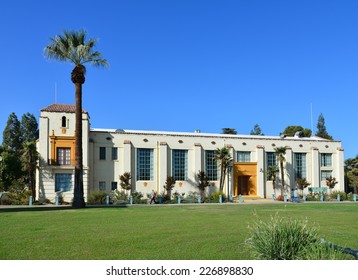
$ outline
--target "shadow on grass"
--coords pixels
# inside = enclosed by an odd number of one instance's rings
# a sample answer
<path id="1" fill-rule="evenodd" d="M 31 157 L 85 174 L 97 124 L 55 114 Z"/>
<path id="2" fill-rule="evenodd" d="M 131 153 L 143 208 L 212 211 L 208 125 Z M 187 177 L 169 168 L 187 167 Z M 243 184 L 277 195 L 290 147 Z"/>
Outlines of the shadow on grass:
<path id="1" fill-rule="evenodd" d="M 70 205 L 66 205 L 56 206 L 52 205 L 24 206 L 1 206 L 0 204 L 0 213 L 5 212 L 32 212 L 43 211 L 47 211 L 78 210 L 99 209 L 111 209 L 126 208 L 129 206 L 126 204 L 118 204 L 116 205 L 88 205 L 87 204 L 85 208 L 79 208 L 73 207 Z"/>

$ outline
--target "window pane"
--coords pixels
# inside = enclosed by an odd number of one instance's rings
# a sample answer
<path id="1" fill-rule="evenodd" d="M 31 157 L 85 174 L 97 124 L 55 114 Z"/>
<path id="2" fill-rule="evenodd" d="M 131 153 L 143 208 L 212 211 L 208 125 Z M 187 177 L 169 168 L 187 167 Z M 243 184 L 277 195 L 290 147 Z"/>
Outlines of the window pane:
<path id="1" fill-rule="evenodd" d="M 68 174 L 62 173 L 64 174 L 59 173 L 61 174 L 55 174 L 55 192 L 63 192 L 70 191 L 72 186 L 72 174 Z"/>
<path id="2" fill-rule="evenodd" d="M 112 160 L 117 160 L 118 158 L 118 151 L 117 147 L 112 147 Z"/>
<path id="3" fill-rule="evenodd" d="M 70 157 L 71 153 L 71 149 L 69 148 L 57 148 L 57 164 L 62 165 L 70 165 L 71 163 L 71 159 Z"/>
<path id="4" fill-rule="evenodd" d="M 275 152 L 267 152 L 266 155 L 266 166 L 269 167 L 267 166 L 277 165 L 276 161 L 276 157 L 274 153 Z"/>
<path id="5" fill-rule="evenodd" d="M 302 178 L 306 178 L 306 154 L 304 153 L 295 153 L 294 156 L 294 163 L 295 179 Z"/>
<path id="6" fill-rule="evenodd" d="M 321 154 L 321 166 L 326 167 L 328 166 L 332 166 L 332 154 Z"/>
<path id="7" fill-rule="evenodd" d="M 172 176 L 173 176 L 175 180 L 180 180 L 182 181 L 187 179 L 187 150 L 173 150 L 172 155 Z"/>
<path id="8" fill-rule="evenodd" d="M 237 161 L 240 162 L 251 162 L 251 153 L 249 152 L 237 152 Z"/>
<path id="9" fill-rule="evenodd" d="M 99 184 L 99 190 L 104 191 L 106 191 L 106 182 L 104 181 L 100 181 Z"/>
<path id="10" fill-rule="evenodd" d="M 321 171 L 321 179 L 322 181 L 328 179 L 326 178 L 332 177 L 332 171 L 330 170 L 324 170 L 326 171 Z"/>
<path id="11" fill-rule="evenodd" d="M 99 159 L 101 160 L 105 160 L 106 158 L 106 148 L 104 147 L 100 147 L 99 154 Z"/>
<path id="12" fill-rule="evenodd" d="M 217 168 L 217 164 L 215 160 L 214 153 L 216 152 L 212 151 L 206 151 L 205 155 L 206 173 L 207 176 L 210 181 L 216 181 L 218 176 L 217 175 L 218 170 Z"/>
<path id="13" fill-rule="evenodd" d="M 117 190 L 117 186 L 118 186 L 117 182 L 112 182 L 111 187 L 112 192 L 113 190 Z"/>
<path id="14" fill-rule="evenodd" d="M 154 178 L 153 173 L 154 175 L 153 166 L 154 166 L 153 159 L 153 149 L 137 149 L 137 180 L 153 180 Z"/>

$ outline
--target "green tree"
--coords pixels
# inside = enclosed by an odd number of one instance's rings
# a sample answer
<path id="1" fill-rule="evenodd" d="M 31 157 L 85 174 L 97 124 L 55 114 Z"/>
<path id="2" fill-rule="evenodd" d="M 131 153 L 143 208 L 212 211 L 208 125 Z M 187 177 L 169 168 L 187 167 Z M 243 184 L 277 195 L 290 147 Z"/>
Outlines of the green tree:
<path id="1" fill-rule="evenodd" d="M 219 190 L 222 191 L 223 191 L 225 179 L 228 167 L 232 162 L 232 157 L 231 157 L 229 149 L 226 147 L 222 147 L 224 148 L 217 148 L 214 153 L 214 158 L 216 162 L 220 165 L 220 179 Z"/>
<path id="2" fill-rule="evenodd" d="M 20 125 L 20 128 L 22 140 L 23 143 L 28 142 L 35 142 L 38 138 L 38 132 L 39 134 L 38 128 L 38 124 L 36 119 L 33 114 L 27 113 L 22 116 L 22 117 Z"/>
<path id="3" fill-rule="evenodd" d="M 73 206 L 77 208 L 85 207 L 83 185 L 83 164 L 82 141 L 82 86 L 85 82 L 85 75 L 86 71 L 85 64 L 90 64 L 96 67 L 108 66 L 108 62 L 102 56 L 100 52 L 94 50 L 94 49 L 98 40 L 92 39 L 87 40 L 87 34 L 83 29 L 78 31 L 63 31 L 63 34 L 58 35 L 50 39 L 52 43 L 45 47 L 44 53 L 49 59 L 53 59 L 74 64 L 75 66 L 71 73 L 71 80 L 75 86 L 75 98 L 76 102 L 75 117 L 75 172 L 74 193 Z"/>
<path id="4" fill-rule="evenodd" d="M 222 128 L 222 134 L 227 134 L 236 135 L 237 133 L 236 129 L 232 128 Z"/>
<path id="5" fill-rule="evenodd" d="M 13 183 L 17 180 L 22 178 L 23 172 L 22 174 L 22 169 L 21 162 L 18 156 L 14 155 L 16 154 L 11 150 L 7 149 L 3 149 L 1 155 L 0 163 L 1 173 L 0 175 L 1 187 L 3 191 L 9 191 Z"/>
<path id="6" fill-rule="evenodd" d="M 17 117 L 17 116 L 14 112 L 9 115 L 8 119 L 7 124 L 3 132 L 3 141 L 2 145 L 4 149 L 4 150 L 8 150 L 13 152 L 15 155 L 19 157 L 21 151 L 22 145 L 22 139 L 21 135 L 20 122 Z"/>
<path id="7" fill-rule="evenodd" d="M 345 175 L 348 186 L 348 187 L 353 188 L 355 194 L 358 194 L 358 155 L 354 158 L 352 158 L 345 160 Z"/>
<path id="8" fill-rule="evenodd" d="M 295 136 L 296 133 L 299 132 L 299 137 L 311 137 L 312 133 L 312 131 L 311 130 L 307 128 L 303 128 L 302 126 L 287 126 L 283 132 L 284 135 L 292 137 Z"/>
<path id="9" fill-rule="evenodd" d="M 251 129 L 250 135 L 258 135 L 263 136 L 264 134 L 262 132 L 261 127 L 257 124 L 256 123 L 254 127 L 252 131 Z"/>
<path id="10" fill-rule="evenodd" d="M 330 140 L 333 140 L 333 137 L 329 135 L 326 129 L 325 123 L 325 119 L 322 113 L 319 116 L 317 124 L 317 131 L 315 135 L 322 138 Z"/>
<path id="11" fill-rule="evenodd" d="M 286 151 L 286 147 L 280 146 L 282 147 L 276 147 L 274 148 L 274 152 L 276 156 L 278 161 L 279 161 L 281 176 L 281 183 L 282 185 L 281 190 L 281 194 L 282 196 L 284 192 L 286 192 L 285 188 L 284 171 L 284 162 L 286 161 L 285 157 Z"/>
<path id="12" fill-rule="evenodd" d="M 201 200 L 202 201 L 204 201 L 205 197 L 205 190 L 210 184 L 209 180 L 207 176 L 204 171 L 201 171 L 199 170 L 196 176 L 197 176 L 198 180 L 198 187 L 200 192 Z"/>
<path id="13" fill-rule="evenodd" d="M 36 148 L 36 144 L 35 140 L 30 142 L 24 142 L 23 147 L 21 158 L 22 165 L 22 169 L 24 172 L 24 177 L 26 185 L 28 185 L 32 195 L 33 199 L 36 199 L 36 189 L 35 191 L 36 182 L 35 178 L 37 162 L 39 158 L 39 155 Z"/>

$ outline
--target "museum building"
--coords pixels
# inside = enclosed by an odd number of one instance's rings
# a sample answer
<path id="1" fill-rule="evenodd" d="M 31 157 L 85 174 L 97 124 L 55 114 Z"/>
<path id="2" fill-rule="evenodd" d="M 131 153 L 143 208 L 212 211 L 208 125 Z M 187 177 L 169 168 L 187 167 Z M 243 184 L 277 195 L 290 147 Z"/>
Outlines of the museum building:
<path id="1" fill-rule="evenodd" d="M 130 172 L 132 176 L 132 190 L 148 194 L 153 189 L 160 194 L 164 191 L 163 186 L 168 176 L 172 176 L 177 180 L 173 192 L 183 193 L 198 192 L 196 173 L 204 170 L 211 183 L 208 192 L 219 190 L 220 168 L 213 156 L 216 149 L 228 146 L 233 160 L 225 181 L 224 194 L 234 198 L 240 195 L 250 197 L 271 198 L 274 191 L 272 182 L 267 178 L 267 167 L 271 165 L 279 165 L 274 152 L 276 147 L 286 147 L 284 167 L 286 185 L 292 189 L 296 187 L 296 178 L 306 178 L 313 188 L 326 188 L 326 178 L 332 176 L 339 182 L 333 189 L 344 191 L 344 152 L 340 141 L 327 140 L 315 136 L 307 138 L 303 137 L 237 135 L 202 133 L 198 131 L 185 133 L 181 132 L 147 131 L 116 129 L 101 129 L 91 128 L 89 114 L 84 109 L 82 114 L 83 126 L 83 148 L 84 192 L 85 200 L 90 192 L 101 190 L 108 192 L 121 188 L 119 177 L 125 172 Z M 74 185 L 75 139 L 75 106 L 66 104 L 53 104 L 41 110 L 39 125 L 39 137 L 37 146 L 40 157 L 37 173 L 37 198 L 54 200 L 57 193 L 61 191 L 66 201 L 72 201 Z M 276 176 L 279 185 L 280 174 Z"/>

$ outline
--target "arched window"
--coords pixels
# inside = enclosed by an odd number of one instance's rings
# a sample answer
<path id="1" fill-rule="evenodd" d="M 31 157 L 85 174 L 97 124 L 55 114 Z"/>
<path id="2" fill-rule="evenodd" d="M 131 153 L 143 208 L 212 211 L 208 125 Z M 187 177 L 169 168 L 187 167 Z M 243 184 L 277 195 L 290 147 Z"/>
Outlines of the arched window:
<path id="1" fill-rule="evenodd" d="M 64 115 L 62 118 L 62 127 L 66 127 L 67 123 L 66 121 L 66 117 Z"/>

